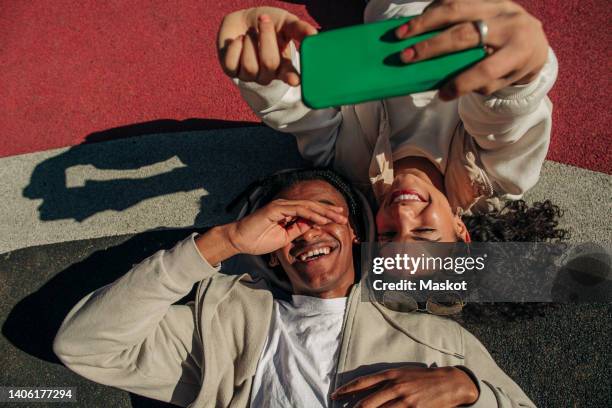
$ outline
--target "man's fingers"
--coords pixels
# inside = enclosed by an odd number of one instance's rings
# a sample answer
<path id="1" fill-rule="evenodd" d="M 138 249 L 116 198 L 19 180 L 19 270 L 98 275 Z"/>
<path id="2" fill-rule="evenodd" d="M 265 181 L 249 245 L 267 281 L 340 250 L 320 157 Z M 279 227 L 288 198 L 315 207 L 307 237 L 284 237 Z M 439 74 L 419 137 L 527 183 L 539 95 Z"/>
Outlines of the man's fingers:
<path id="1" fill-rule="evenodd" d="M 386 403 L 380 406 L 380 408 L 405 408 L 406 406 L 410 406 L 404 398 L 399 398 L 394 400 L 393 400 Z"/>
<path id="2" fill-rule="evenodd" d="M 500 1 L 502 2 L 496 2 L 448 1 L 427 9 L 424 13 L 412 19 L 405 24 L 396 29 L 396 36 L 401 39 L 449 26 L 457 23 L 473 21 L 480 19 L 485 20 L 496 16 L 503 13 L 509 13 L 518 9 L 512 2 Z"/>
<path id="3" fill-rule="evenodd" d="M 241 54 L 239 75 L 238 76 L 241 80 L 249 82 L 256 79 L 259 69 L 258 59 L 256 51 L 256 46 L 251 34 L 247 33 L 243 38 L 242 54 Z"/>
<path id="4" fill-rule="evenodd" d="M 348 223 L 348 219 L 343 213 L 343 208 L 336 206 L 328 205 L 313 201 L 305 201 L 302 205 L 332 220 L 337 223 L 344 224 Z"/>
<path id="5" fill-rule="evenodd" d="M 485 90 L 489 94 L 501 88 L 495 88 L 504 83 L 509 84 L 515 71 L 519 67 L 524 66 L 522 54 L 520 49 L 513 47 L 504 47 L 471 68 L 463 72 L 440 88 L 439 96 L 441 100 L 450 100 L 461 96 L 473 91 L 480 90 Z M 505 82 L 495 82 L 501 80 Z"/>
<path id="6" fill-rule="evenodd" d="M 225 50 L 225 54 L 223 57 L 223 64 L 222 68 L 227 75 L 231 77 L 236 77 L 238 73 L 240 66 L 241 53 L 243 48 L 243 36 L 239 36 L 237 39 L 231 40 Z"/>
<path id="7" fill-rule="evenodd" d="M 293 200 L 289 201 L 282 201 L 278 204 L 284 205 L 300 207 L 308 209 L 334 222 L 342 224 L 346 224 L 348 221 L 347 217 L 342 214 L 343 211 L 342 207 L 333 206 L 320 203 L 315 201 L 305 200 Z"/>
<path id="8" fill-rule="evenodd" d="M 306 220 L 318 225 L 325 225 L 334 221 L 317 212 L 305 207 L 297 205 L 292 205 L 290 206 L 283 206 L 282 211 L 283 215 L 293 217 L 300 217 Z"/>
<path id="9" fill-rule="evenodd" d="M 390 379 L 389 372 L 384 371 L 382 372 L 373 374 L 359 377 L 356 379 L 336 389 L 332 394 L 332 398 L 336 399 L 346 395 L 351 394 L 365 390 L 373 387 L 382 382 Z"/>
<path id="10" fill-rule="evenodd" d="M 403 397 L 403 394 L 405 385 L 401 384 L 391 384 L 376 392 L 370 394 L 359 401 L 354 408 L 375 407 L 379 407 L 385 404 Z"/>
<path id="11" fill-rule="evenodd" d="M 271 19 L 268 15 L 264 14 L 259 17 L 259 65 L 258 82 L 265 85 L 272 81 L 275 77 L 280 64 L 280 54 L 275 27 Z"/>
<path id="12" fill-rule="evenodd" d="M 403 51 L 400 55 L 401 60 L 406 63 L 414 62 L 429 59 L 438 56 L 467 49 L 473 48 L 479 45 L 480 41 L 480 36 L 478 31 L 473 22 L 466 22 L 454 25 L 435 36 L 415 44 Z M 502 45 L 503 39 L 500 32 L 500 25 L 491 24 L 487 38 L 487 44 L 497 48 Z"/>
<path id="13" fill-rule="evenodd" d="M 309 223 L 302 219 L 298 219 L 293 223 L 287 228 L 286 227 L 287 239 L 289 242 L 294 240 L 312 228 L 312 224 Z"/>

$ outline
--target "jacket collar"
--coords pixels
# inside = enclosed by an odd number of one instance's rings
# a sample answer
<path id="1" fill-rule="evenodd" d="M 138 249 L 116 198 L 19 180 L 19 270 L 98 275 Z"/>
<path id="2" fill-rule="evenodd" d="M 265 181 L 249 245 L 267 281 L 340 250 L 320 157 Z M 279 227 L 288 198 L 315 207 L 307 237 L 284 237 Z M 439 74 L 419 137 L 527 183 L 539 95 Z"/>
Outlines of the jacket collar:
<path id="1" fill-rule="evenodd" d="M 389 324 L 416 342 L 436 351 L 459 358 L 464 358 L 461 341 L 457 341 L 461 336 L 459 325 L 452 321 L 448 318 L 420 312 L 407 312 L 392 310 L 374 298 L 370 293 L 365 293 L 368 298 L 367 303 L 374 307 Z M 448 333 L 449 326 L 457 329 L 455 335 L 444 337 L 440 333 Z"/>

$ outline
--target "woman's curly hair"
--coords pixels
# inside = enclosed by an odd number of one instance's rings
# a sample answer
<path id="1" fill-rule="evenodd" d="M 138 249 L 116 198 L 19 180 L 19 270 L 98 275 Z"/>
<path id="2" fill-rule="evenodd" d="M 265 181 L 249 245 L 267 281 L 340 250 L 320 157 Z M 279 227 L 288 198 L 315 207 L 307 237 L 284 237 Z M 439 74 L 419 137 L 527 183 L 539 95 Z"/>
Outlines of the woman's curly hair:
<path id="1" fill-rule="evenodd" d="M 535 202 L 531 207 L 523 200 L 507 201 L 501 210 L 482 214 L 470 215 L 464 215 L 462 219 L 468 230 L 472 241 L 483 242 L 530 242 L 561 241 L 569 238 L 569 231 L 559 227 L 559 218 L 563 216 L 563 211 L 549 200 Z"/>
<path id="2" fill-rule="evenodd" d="M 563 215 L 563 210 L 549 200 L 534 203 L 530 206 L 523 200 L 507 201 L 501 210 L 482 214 L 470 215 L 464 215 L 462 219 L 468 230 L 472 241 L 485 242 L 559 242 L 569 239 L 569 231 L 559 227 L 559 220 Z M 452 318 L 462 323 L 494 324 L 506 321 L 529 319 L 539 316 L 543 316 L 559 307 L 554 303 L 530 302 L 532 303 L 487 303 L 467 304 L 462 313 Z"/>

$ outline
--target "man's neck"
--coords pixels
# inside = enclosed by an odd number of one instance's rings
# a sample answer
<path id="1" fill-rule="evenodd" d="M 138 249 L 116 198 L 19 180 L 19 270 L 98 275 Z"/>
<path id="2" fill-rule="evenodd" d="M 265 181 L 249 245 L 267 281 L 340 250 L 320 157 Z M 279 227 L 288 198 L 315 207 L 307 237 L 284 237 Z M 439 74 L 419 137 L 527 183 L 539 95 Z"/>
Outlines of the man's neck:
<path id="1" fill-rule="evenodd" d="M 355 275 L 354 270 L 343 274 L 344 279 L 343 279 L 331 288 L 319 291 L 312 291 L 307 288 L 295 288 L 294 286 L 293 293 L 295 295 L 299 295 L 310 296 L 322 299 L 330 299 L 337 298 L 348 297 L 352 287 L 355 282 Z"/>

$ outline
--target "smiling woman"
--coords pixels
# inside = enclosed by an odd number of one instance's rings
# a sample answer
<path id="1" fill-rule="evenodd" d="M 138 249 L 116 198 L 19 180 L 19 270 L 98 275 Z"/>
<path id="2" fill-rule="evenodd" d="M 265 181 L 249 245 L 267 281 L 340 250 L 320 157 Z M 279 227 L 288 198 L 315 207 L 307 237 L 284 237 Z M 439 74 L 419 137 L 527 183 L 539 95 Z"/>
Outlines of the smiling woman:
<path id="1" fill-rule="evenodd" d="M 439 242 L 470 241 L 470 236 L 460 217 L 452 211 L 448 199 L 444 193 L 443 178 L 441 173 L 427 159 L 415 157 L 408 157 L 395 163 L 395 176 L 394 181 L 381 200 L 376 217 L 377 230 L 380 241 L 394 241 L 409 242 L 420 241 Z"/>

